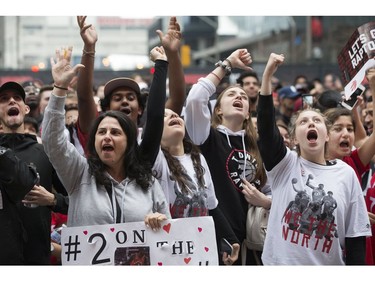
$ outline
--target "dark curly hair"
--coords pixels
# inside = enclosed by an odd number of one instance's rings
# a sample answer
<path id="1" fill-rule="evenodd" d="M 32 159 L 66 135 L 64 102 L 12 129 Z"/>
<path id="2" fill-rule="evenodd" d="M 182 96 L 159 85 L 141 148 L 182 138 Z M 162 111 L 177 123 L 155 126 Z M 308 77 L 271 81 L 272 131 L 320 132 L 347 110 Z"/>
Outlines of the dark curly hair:
<path id="1" fill-rule="evenodd" d="M 95 138 L 98 127 L 102 120 L 107 117 L 116 118 L 127 137 L 127 143 L 124 160 L 125 173 L 128 178 L 135 181 L 145 192 L 149 188 L 153 180 L 152 173 L 151 164 L 144 160 L 140 152 L 137 140 L 137 128 L 132 120 L 124 113 L 120 111 L 107 111 L 100 115 L 95 121 L 92 127 L 87 145 L 88 154 L 87 159 L 89 166 L 89 171 L 95 178 L 98 183 L 107 187 L 111 187 L 111 181 L 105 173 L 107 167 L 99 157 L 95 147 Z"/>

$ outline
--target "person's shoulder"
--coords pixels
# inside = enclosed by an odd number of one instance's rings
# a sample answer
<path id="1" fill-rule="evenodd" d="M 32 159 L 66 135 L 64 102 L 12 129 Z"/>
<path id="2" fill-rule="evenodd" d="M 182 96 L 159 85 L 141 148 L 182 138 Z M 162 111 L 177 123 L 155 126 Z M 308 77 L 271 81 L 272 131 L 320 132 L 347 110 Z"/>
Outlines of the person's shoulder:
<path id="1" fill-rule="evenodd" d="M 37 137 L 36 135 L 30 134 L 10 134 L 6 137 L 10 137 L 7 139 L 5 137 L 5 140 L 10 141 L 15 141 L 13 142 L 17 144 L 18 150 L 26 150 L 31 148 L 33 149 L 36 147 L 44 150 L 43 146 L 42 144 L 38 142 Z"/>
<path id="2" fill-rule="evenodd" d="M 350 162 L 352 162 L 354 161 L 349 158 L 345 160 L 347 161 L 340 160 L 342 159 L 336 159 L 328 161 L 333 164 L 330 165 L 333 166 L 338 169 L 342 171 L 345 171 L 345 173 L 351 173 L 355 174 L 354 168 L 352 166 Z"/>
<path id="3" fill-rule="evenodd" d="M 37 139 L 37 136 L 28 134 L 26 134 L 25 137 L 25 142 L 29 142 L 27 143 L 31 146 L 35 149 L 36 149 L 40 150 L 44 152 L 44 147 L 41 142 L 40 144 Z"/>
<path id="4" fill-rule="evenodd" d="M 31 136 L 29 140 L 28 145 L 25 149 L 31 151 L 36 154 L 34 156 L 37 158 L 47 158 L 49 163 L 49 159 L 45 151 L 43 144 L 38 142 L 36 136 L 32 135 L 29 136 Z"/>
<path id="5" fill-rule="evenodd" d="M 342 166 L 346 168 L 350 168 L 350 166 L 348 166 L 347 161 L 345 161 L 341 159 L 337 159 L 339 158 L 327 161 L 327 163 L 330 163 L 330 166 L 335 166 L 340 167 Z"/>
<path id="6" fill-rule="evenodd" d="M 162 188 L 158 180 L 155 176 L 152 176 L 152 179 L 150 184 L 150 188 L 151 192 L 160 192 L 158 191 L 162 190 Z"/>

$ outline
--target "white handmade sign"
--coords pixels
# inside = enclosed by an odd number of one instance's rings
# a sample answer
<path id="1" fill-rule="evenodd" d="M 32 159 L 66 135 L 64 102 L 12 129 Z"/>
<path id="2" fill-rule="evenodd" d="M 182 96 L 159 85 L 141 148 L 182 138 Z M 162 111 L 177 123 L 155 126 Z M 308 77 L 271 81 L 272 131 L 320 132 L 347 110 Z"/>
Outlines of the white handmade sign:
<path id="1" fill-rule="evenodd" d="M 158 231 L 154 231 L 146 226 L 144 222 L 88 226 L 82 227 L 68 227 L 63 229 L 61 241 L 62 249 L 62 265 L 154 265 L 158 266 L 173 265 L 218 265 L 218 255 L 215 234 L 214 224 L 211 216 L 190 218 L 174 219 L 163 222 L 162 228 Z"/>

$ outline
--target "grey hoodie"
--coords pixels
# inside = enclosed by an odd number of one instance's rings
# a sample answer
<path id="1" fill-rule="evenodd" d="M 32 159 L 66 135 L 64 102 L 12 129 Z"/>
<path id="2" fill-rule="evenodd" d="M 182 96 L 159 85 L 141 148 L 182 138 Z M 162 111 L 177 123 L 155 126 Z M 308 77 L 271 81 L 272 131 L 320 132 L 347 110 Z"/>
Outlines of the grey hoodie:
<path id="1" fill-rule="evenodd" d="M 45 112 L 43 123 L 42 143 L 51 162 L 55 168 L 69 196 L 68 226 L 79 226 L 109 224 L 116 223 L 116 208 L 112 206 L 110 198 L 104 186 L 97 184 L 95 178 L 89 172 L 89 166 L 85 157 L 80 154 L 74 146 L 69 141 L 64 133 L 65 123 L 64 109 L 65 97 L 58 97 L 52 94 Z M 137 185 L 135 181 L 131 181 L 127 178 L 119 183 L 111 178 L 113 190 L 120 208 L 121 214 L 121 222 L 132 222 L 143 221 L 145 216 L 150 213 L 155 212 L 163 213 L 169 218 L 171 218 L 164 194 L 158 181 L 154 180 L 152 185 L 146 193 Z"/>

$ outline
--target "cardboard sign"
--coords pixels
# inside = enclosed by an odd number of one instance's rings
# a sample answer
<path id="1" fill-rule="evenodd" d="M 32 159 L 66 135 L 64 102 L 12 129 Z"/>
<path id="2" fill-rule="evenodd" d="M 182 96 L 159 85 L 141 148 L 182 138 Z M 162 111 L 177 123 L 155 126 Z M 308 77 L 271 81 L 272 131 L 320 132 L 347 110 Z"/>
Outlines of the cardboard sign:
<path id="1" fill-rule="evenodd" d="M 153 265 L 157 266 L 174 265 L 218 265 L 218 254 L 215 234 L 214 223 L 211 216 L 190 218 L 174 219 L 163 222 L 162 228 L 158 231 L 154 231 L 146 226 L 144 222 L 88 226 L 82 227 L 71 227 L 63 228 L 61 241 L 62 251 L 62 265 Z"/>
<path id="2" fill-rule="evenodd" d="M 375 67 L 375 22 L 369 22 L 357 28 L 350 38 L 347 43 L 338 56 L 338 62 L 342 77 L 342 80 L 345 86 L 345 96 L 348 100 L 350 96 L 360 85 L 368 82 L 365 76 L 367 68 Z"/>

